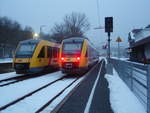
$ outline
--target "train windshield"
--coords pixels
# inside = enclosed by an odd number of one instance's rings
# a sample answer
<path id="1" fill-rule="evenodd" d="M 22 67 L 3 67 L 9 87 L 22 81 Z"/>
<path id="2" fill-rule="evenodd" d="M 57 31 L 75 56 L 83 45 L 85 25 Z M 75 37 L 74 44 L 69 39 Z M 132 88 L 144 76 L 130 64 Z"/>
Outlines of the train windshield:
<path id="1" fill-rule="evenodd" d="M 20 44 L 16 52 L 16 57 L 27 58 L 31 58 L 33 53 L 36 46 L 36 43 L 23 43 L 21 44 Z"/>
<path id="2" fill-rule="evenodd" d="M 80 53 L 82 48 L 82 43 L 65 43 L 63 46 L 63 52 L 66 53 Z"/>

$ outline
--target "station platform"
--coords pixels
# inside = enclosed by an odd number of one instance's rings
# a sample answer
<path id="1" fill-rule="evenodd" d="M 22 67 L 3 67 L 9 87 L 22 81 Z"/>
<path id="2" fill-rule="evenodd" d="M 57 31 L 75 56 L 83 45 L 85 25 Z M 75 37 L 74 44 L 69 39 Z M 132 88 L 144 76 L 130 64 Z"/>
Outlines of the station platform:
<path id="1" fill-rule="evenodd" d="M 105 65 L 105 61 L 103 60 L 97 64 L 95 64 L 97 65 L 86 74 L 88 74 L 84 81 L 77 87 L 75 91 L 73 91 L 71 96 L 60 106 L 56 107 L 52 113 L 113 113 L 113 112 L 110 105 L 109 96 L 108 82 L 107 81 L 104 77 L 106 73 Z"/>

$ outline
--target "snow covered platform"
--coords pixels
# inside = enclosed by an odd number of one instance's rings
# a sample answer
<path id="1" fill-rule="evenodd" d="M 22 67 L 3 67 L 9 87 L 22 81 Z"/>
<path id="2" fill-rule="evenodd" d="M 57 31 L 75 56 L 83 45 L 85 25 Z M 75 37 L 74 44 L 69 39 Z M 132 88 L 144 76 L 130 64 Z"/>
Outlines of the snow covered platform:
<path id="1" fill-rule="evenodd" d="M 54 112 L 61 113 L 113 113 L 113 112 L 110 106 L 109 99 L 109 93 L 108 84 L 105 78 L 104 77 L 105 73 L 106 73 L 105 69 L 105 65 L 104 60 L 103 61 L 95 66 L 87 75 L 84 81 L 73 91 L 71 96 L 64 100 L 66 102 L 61 102 L 64 103 L 59 105 L 52 113 Z"/>
<path id="2" fill-rule="evenodd" d="M 0 64 L 7 63 L 12 63 L 13 62 L 13 58 L 0 58 Z"/>
<path id="3" fill-rule="evenodd" d="M 13 71 L 12 66 L 13 58 L 0 58 L 0 73 L 4 73 Z"/>
<path id="4" fill-rule="evenodd" d="M 117 70 L 113 70 L 113 75 L 110 75 L 106 74 L 105 78 L 106 78 L 109 84 L 110 94 L 110 100 L 111 106 L 114 112 L 115 113 L 146 113 L 146 112 L 143 106 L 137 98 L 124 82 L 122 80 L 119 76 L 117 72 L 115 71 Z"/>

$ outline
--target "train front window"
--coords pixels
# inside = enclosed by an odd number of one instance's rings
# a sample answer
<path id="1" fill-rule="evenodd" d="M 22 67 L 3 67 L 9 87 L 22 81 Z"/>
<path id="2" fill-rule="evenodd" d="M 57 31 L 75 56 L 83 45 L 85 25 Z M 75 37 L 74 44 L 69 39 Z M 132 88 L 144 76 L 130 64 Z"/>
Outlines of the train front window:
<path id="1" fill-rule="evenodd" d="M 34 43 L 23 43 L 25 44 L 20 44 L 18 48 L 16 53 L 16 57 L 32 57 L 32 55 L 36 46 L 36 44 Z"/>
<path id="2" fill-rule="evenodd" d="M 63 52 L 66 53 L 79 53 L 80 52 L 82 47 L 82 43 L 65 43 L 63 46 Z"/>

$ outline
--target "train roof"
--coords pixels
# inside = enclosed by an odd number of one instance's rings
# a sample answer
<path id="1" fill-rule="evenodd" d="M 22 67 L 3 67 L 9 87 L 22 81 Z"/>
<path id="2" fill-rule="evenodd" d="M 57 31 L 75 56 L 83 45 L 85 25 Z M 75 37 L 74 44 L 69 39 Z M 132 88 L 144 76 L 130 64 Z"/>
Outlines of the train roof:
<path id="1" fill-rule="evenodd" d="M 73 37 L 65 39 L 64 38 L 63 42 L 83 42 L 84 40 L 88 40 L 88 38 L 84 37 Z"/>
<path id="2" fill-rule="evenodd" d="M 83 42 L 84 40 L 88 40 L 91 47 L 95 49 L 96 50 L 97 50 L 93 43 L 91 43 L 91 42 L 88 38 L 84 37 L 72 37 L 70 38 L 65 39 L 62 41 L 66 43 L 73 42 Z"/>
<path id="3" fill-rule="evenodd" d="M 19 42 L 22 43 L 38 43 L 42 40 L 38 39 L 39 40 L 32 39 L 28 39 L 30 40 L 24 40 Z"/>
<path id="4" fill-rule="evenodd" d="M 28 39 L 30 40 L 26 40 L 20 41 L 21 45 L 23 43 L 35 43 L 36 44 L 40 42 L 40 41 L 44 41 L 57 44 L 60 45 L 58 43 L 46 40 L 40 39 L 35 39 L 37 40 L 33 39 Z"/>
<path id="5" fill-rule="evenodd" d="M 56 47 L 60 47 L 60 44 L 46 40 L 38 39 L 37 40 L 33 39 L 29 39 L 29 40 L 20 41 L 20 44 L 27 44 L 25 43 L 32 44 L 37 44 L 41 42 L 42 41 L 44 41 L 50 44 L 51 44 Z"/>

